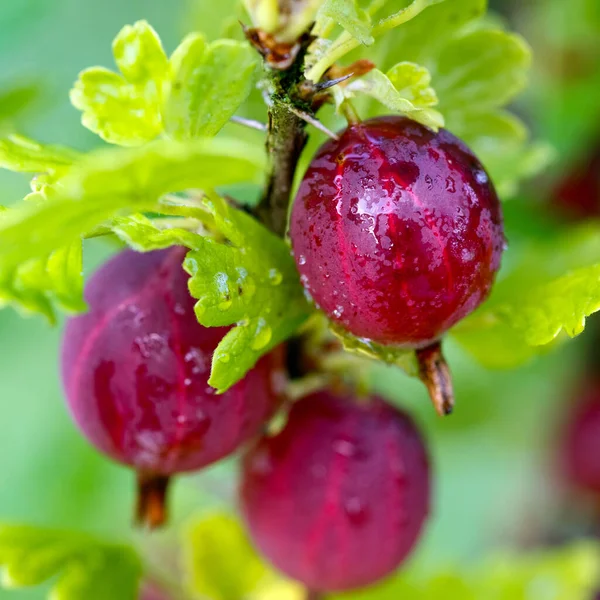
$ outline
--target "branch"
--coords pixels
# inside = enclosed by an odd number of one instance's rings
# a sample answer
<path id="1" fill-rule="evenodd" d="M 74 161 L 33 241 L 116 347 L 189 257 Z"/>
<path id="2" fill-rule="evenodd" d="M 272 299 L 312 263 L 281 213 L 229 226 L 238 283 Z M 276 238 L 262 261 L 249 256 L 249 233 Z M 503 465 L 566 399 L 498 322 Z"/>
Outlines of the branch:
<path id="1" fill-rule="evenodd" d="M 269 111 L 269 118 L 267 140 L 267 150 L 270 161 L 270 169 L 265 193 L 256 210 L 257 217 L 277 234 L 283 237 L 286 231 L 288 210 L 296 168 L 302 151 L 307 141 L 308 137 L 305 131 L 305 122 L 288 108 L 287 103 L 275 99 Z"/>

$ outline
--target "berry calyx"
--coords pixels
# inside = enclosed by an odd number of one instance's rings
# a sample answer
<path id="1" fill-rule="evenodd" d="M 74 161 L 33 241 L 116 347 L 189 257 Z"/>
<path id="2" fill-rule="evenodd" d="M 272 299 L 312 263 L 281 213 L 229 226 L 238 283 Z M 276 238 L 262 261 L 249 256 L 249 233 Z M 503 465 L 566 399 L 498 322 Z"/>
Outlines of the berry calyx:
<path id="1" fill-rule="evenodd" d="M 482 165 L 465 144 L 446 130 L 435 132 L 406 118 L 390 116 L 350 125 L 337 140 L 329 140 L 321 147 L 309 167 L 301 184 L 293 207 L 290 230 L 295 259 L 305 287 L 319 307 L 337 324 L 355 336 L 383 344 L 417 348 L 427 347 L 458 321 L 475 309 L 489 294 L 505 243 L 500 205 L 492 183 Z"/>
<path id="2" fill-rule="evenodd" d="M 194 301 L 187 289 L 188 274 L 181 268 L 186 249 L 177 247 L 143 254 L 127 250 L 111 259 L 93 275 L 86 287 L 87 313 L 70 319 L 65 329 L 62 352 L 62 375 L 69 408 L 77 424 L 89 441 L 104 454 L 135 469 L 138 474 L 139 490 L 138 519 L 152 526 L 158 526 L 165 518 L 164 509 L 168 478 L 175 473 L 196 470 L 225 457 L 258 432 L 277 406 L 276 384 L 281 362 L 277 351 L 265 357 L 237 384 L 221 395 L 208 385 L 213 351 L 226 332 L 227 328 L 205 328 L 198 323 L 194 311 Z"/>
<path id="3" fill-rule="evenodd" d="M 293 404 L 286 427 L 276 436 L 263 438 L 245 457 L 242 476 L 241 497 L 243 511 L 252 537 L 258 548 L 278 568 L 316 592 L 330 592 L 359 588 L 373 583 L 389 574 L 399 566 L 415 545 L 428 513 L 430 489 L 428 460 L 422 438 L 408 416 L 375 397 L 362 404 L 350 397 L 336 395 L 329 391 L 319 391 Z"/>

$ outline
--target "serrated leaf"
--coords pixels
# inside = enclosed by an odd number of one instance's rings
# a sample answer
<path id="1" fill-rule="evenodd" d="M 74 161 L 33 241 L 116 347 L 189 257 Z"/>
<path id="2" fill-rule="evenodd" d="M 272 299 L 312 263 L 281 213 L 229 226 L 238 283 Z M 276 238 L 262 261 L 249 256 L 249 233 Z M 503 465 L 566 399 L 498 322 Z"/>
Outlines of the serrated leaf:
<path id="1" fill-rule="evenodd" d="M 487 111 L 457 111 L 446 113 L 446 127 L 468 144 L 485 166 L 502 198 L 509 197 L 515 193 L 518 181 L 526 177 L 534 176 L 548 166 L 553 161 L 554 151 L 550 146 L 542 142 L 529 142 L 526 126 L 515 116 L 502 110 L 495 109 Z"/>
<path id="2" fill-rule="evenodd" d="M 407 374 L 414 377 L 419 377 L 419 368 L 416 356 L 415 351 L 410 349 L 397 348 L 380 344 L 371 340 L 364 338 L 358 338 L 345 331 L 343 328 L 330 324 L 330 329 L 342 343 L 345 350 L 351 353 L 381 361 L 401 368 Z"/>
<path id="3" fill-rule="evenodd" d="M 257 63 L 254 52 L 248 44 L 231 40 L 221 40 L 208 44 L 203 36 L 198 34 L 191 34 L 181 44 L 171 58 L 172 80 L 171 89 L 165 109 L 165 128 L 167 133 L 176 139 L 186 139 L 202 136 L 212 136 L 220 130 L 245 100 L 250 92 Z"/>
<path id="4" fill-rule="evenodd" d="M 0 168 L 18 172 L 31 173 L 45 173 L 52 174 L 64 172 L 80 157 L 79 153 L 67 147 L 44 145 L 20 135 L 12 135 L 0 140 Z"/>
<path id="5" fill-rule="evenodd" d="M 452 330 L 453 336 L 483 363 L 492 366 L 513 366 L 540 351 L 535 348 L 553 342 L 562 331 L 573 337 L 582 332 L 586 317 L 600 309 L 600 230 L 597 224 L 563 232 L 558 236 L 551 237 L 529 248 L 520 248 L 520 262 L 513 270 L 495 285 L 491 297 L 481 307 Z"/>
<path id="6" fill-rule="evenodd" d="M 414 80 L 414 90 L 410 85 L 410 78 L 416 75 L 415 67 L 419 68 L 415 65 L 410 67 L 399 67 L 392 72 L 392 76 L 404 87 L 400 91 L 395 87 L 389 76 L 376 69 L 372 70 L 364 76 L 353 81 L 346 87 L 346 94 L 350 95 L 360 93 L 371 96 L 393 111 L 401 113 L 435 130 L 444 125 L 443 117 L 439 112 L 433 109 L 416 105 L 408 98 L 415 98 L 419 100 L 425 98 L 428 102 L 436 94 L 432 91 L 423 91 L 423 79 L 427 77 L 423 73 Z"/>
<path id="7" fill-rule="evenodd" d="M 165 194 L 193 188 L 211 188 L 219 184 L 229 184 L 262 179 L 263 162 L 253 148 L 251 152 L 245 144 L 222 138 L 182 143 L 164 141 L 156 142 L 139 149 L 107 149 L 90 154 L 70 170 L 47 201 L 40 193 L 37 202 L 25 202 L 3 213 L 0 222 L 0 275 L 5 301 L 20 302 L 29 310 L 37 310 L 49 316 L 48 294 L 69 310 L 78 310 L 81 306 L 78 300 L 79 288 L 73 288 L 73 297 L 66 290 L 76 281 L 73 255 L 68 251 L 64 256 L 66 262 L 53 262 L 56 250 L 60 254 L 79 242 L 83 235 L 120 214 L 159 209 L 158 199 Z M 32 273 L 38 274 L 38 284 L 34 283 Z M 23 273 L 27 274 L 27 287 L 23 282 Z"/>
<path id="8" fill-rule="evenodd" d="M 435 91 L 431 86 L 431 76 L 429 72 L 426 68 L 416 64 L 408 62 L 402 62 L 393 66 L 386 74 L 399 94 L 408 100 L 415 106 L 420 108 L 434 106 L 439 102 Z"/>
<path id="9" fill-rule="evenodd" d="M 164 229 L 158 228 L 154 222 L 140 213 L 126 217 L 118 217 L 112 220 L 110 228 L 121 240 L 136 251 L 145 252 L 166 248 L 175 245 L 181 245 L 191 249 L 199 249 L 202 245 L 201 236 L 188 230 L 176 227 Z"/>
<path id="10" fill-rule="evenodd" d="M 56 576 L 56 580 L 53 584 L 51 597 L 55 600 L 107 600 L 135 600 L 142 570 L 138 556 L 130 547 L 102 542 L 86 535 L 65 531 L 58 531 L 27 526 L 9 525 L 0 525 L 0 563 L 4 568 L 2 585 L 11 589 L 38 585 Z"/>
<path id="11" fill-rule="evenodd" d="M 526 86 L 527 75 L 531 62 L 531 51 L 522 37 L 499 30 L 476 30 L 449 41 L 444 47 L 437 60 L 433 75 L 433 79 L 442 110 L 449 111 L 460 109 L 466 111 L 472 107 L 478 111 L 504 106 Z"/>
<path id="12" fill-rule="evenodd" d="M 486 13 L 487 0 L 446 0 L 429 7 L 420 14 L 395 30 L 393 34 L 393 42 L 387 56 L 387 66 L 402 60 L 422 64 L 429 66 L 439 54 L 441 48 L 467 24 L 477 19 Z M 381 43 L 386 42 L 385 37 Z"/>
<path id="13" fill-rule="evenodd" d="M 184 555 L 188 587 L 193 594 L 217 600 L 239 600 L 249 596 L 268 574 L 268 569 L 252 547 L 240 523 L 230 515 L 218 513 L 195 521 L 186 528 L 184 540 Z"/>
<path id="14" fill-rule="evenodd" d="M 374 42 L 374 38 L 371 34 L 372 27 L 370 18 L 367 12 L 359 7 L 356 0 L 325 0 L 319 11 L 319 18 L 330 18 L 341 26 L 351 35 L 362 44 L 369 46 Z"/>
<path id="15" fill-rule="evenodd" d="M 311 310 L 305 298 L 292 257 L 286 243 L 244 212 L 233 208 L 220 198 L 212 197 L 205 203 L 215 219 L 215 227 L 229 243 L 221 243 L 213 239 L 203 238 L 202 248 L 187 255 L 184 265 L 191 277 L 189 285 L 192 296 L 198 299 L 196 311 L 199 322 L 206 326 L 236 325 L 226 335 L 215 350 L 209 384 L 222 392 L 241 379 L 260 357 L 292 335 L 310 314 Z"/>
<path id="16" fill-rule="evenodd" d="M 131 26 L 125 26 L 117 36 L 113 44 L 114 57 L 121 74 L 99 67 L 90 68 L 81 73 L 70 94 L 72 104 L 82 112 L 82 124 L 108 142 L 128 146 L 140 145 L 154 139 L 163 130 L 161 109 L 169 72 L 169 64 L 156 33 L 146 21 L 140 21 Z"/>

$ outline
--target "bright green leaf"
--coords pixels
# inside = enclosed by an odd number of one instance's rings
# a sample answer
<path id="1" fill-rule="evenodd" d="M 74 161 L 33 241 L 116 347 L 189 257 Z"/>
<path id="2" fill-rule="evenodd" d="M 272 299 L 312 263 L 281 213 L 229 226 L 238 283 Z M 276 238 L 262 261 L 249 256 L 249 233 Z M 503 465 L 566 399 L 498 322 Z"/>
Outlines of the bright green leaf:
<path id="1" fill-rule="evenodd" d="M 81 156 L 75 151 L 64 147 L 43 145 L 21 135 L 12 135 L 0 140 L 0 168 L 27 173 L 47 173 L 51 174 L 64 172 Z"/>
<path id="2" fill-rule="evenodd" d="M 0 563 L 4 568 L 2 586 L 9 588 L 18 588 L 38 585 L 50 579 L 57 577 L 52 587 L 52 599 L 58 600 L 135 600 L 142 571 L 140 560 L 134 550 L 129 547 L 102 542 L 82 534 L 65 531 L 58 531 L 27 526 L 0 525 Z"/>
<path id="3" fill-rule="evenodd" d="M 434 106 L 439 102 L 435 91 L 431 86 L 431 75 L 427 69 L 417 64 L 406 62 L 402 62 L 393 66 L 386 74 L 398 92 L 399 95 L 408 100 L 415 106 L 420 108 Z"/>
<path id="4" fill-rule="evenodd" d="M 389 44 L 385 66 L 401 61 L 408 61 L 429 66 L 434 64 L 443 46 L 461 30 L 465 25 L 478 19 L 486 12 L 487 0 L 446 0 L 428 8 L 414 18 L 395 30 L 393 34 L 393 44 Z M 386 44 L 387 38 L 383 36 L 381 44 Z"/>
<path id="5" fill-rule="evenodd" d="M 244 212 L 233 208 L 220 198 L 212 197 L 206 203 L 214 217 L 216 228 L 230 243 L 221 243 L 213 239 L 203 238 L 203 248 L 189 253 L 184 264 L 190 275 L 190 293 L 197 299 L 196 312 L 199 322 L 206 326 L 237 325 L 228 332 L 214 352 L 212 370 L 209 384 L 222 392 L 241 379 L 260 357 L 292 335 L 312 312 L 305 299 L 295 266 L 286 243 Z"/>
<path id="6" fill-rule="evenodd" d="M 530 143 L 526 126 L 515 116 L 502 110 L 494 109 L 485 112 L 456 110 L 445 114 L 447 128 L 468 144 L 485 166 L 502 198 L 513 195 L 516 191 L 518 180 L 536 175 L 552 162 L 554 155 L 552 148 L 542 142 Z"/>
<path id="7" fill-rule="evenodd" d="M 252 86 L 254 73 L 257 63 L 254 52 L 248 44 L 231 40 L 220 40 L 208 45 L 204 37 L 198 34 L 190 34 L 175 52 L 171 59 L 173 77 L 170 94 L 165 109 L 165 129 L 174 139 L 185 139 L 216 134 L 226 123 L 248 96 Z"/>
<path id="8" fill-rule="evenodd" d="M 351 82 L 345 89 L 347 95 L 359 93 L 366 94 L 374 98 L 391 110 L 402 113 L 414 120 L 436 130 L 444 125 L 444 121 L 442 115 L 434 109 L 428 108 L 421 108 L 413 103 L 410 98 L 431 100 L 432 96 L 436 97 L 433 91 L 423 91 L 423 73 L 419 77 L 413 67 L 399 67 L 392 72 L 392 76 L 404 87 L 399 91 L 387 75 L 376 69 L 372 70 L 364 76 Z M 414 89 L 410 85 L 412 77 Z"/>
<path id="9" fill-rule="evenodd" d="M 20 263 L 15 269 L 0 269 L 0 305 L 13 304 L 27 312 L 34 312 L 44 315 L 53 325 L 56 321 L 54 305 L 68 312 L 83 312 L 86 307 L 83 297 L 82 254 L 82 245 L 80 241 L 53 251 L 48 257 L 30 260 Z"/>
<path id="10" fill-rule="evenodd" d="M 571 337 L 582 332 L 586 317 L 600 309 L 600 231 L 597 224 L 568 230 L 537 243 L 530 248 L 519 248 L 519 262 L 504 278 L 497 282 L 488 301 L 470 316 L 457 325 L 452 331 L 457 341 L 484 363 L 491 366 L 513 366 L 539 352 L 536 347 L 551 343 L 563 330 Z"/>
<path id="11" fill-rule="evenodd" d="M 43 310 L 42 301 L 48 293 L 69 310 L 79 309 L 79 287 L 74 287 L 70 296 L 66 290 L 78 281 L 71 245 L 80 242 L 82 236 L 123 213 L 160 209 L 159 198 L 165 194 L 193 188 L 210 189 L 218 185 L 261 180 L 264 160 L 243 143 L 223 138 L 182 143 L 159 141 L 139 149 L 107 149 L 90 154 L 69 171 L 48 201 L 25 202 L 3 213 L 0 222 L 0 275 L 4 300 L 19 301 L 31 310 L 37 309 L 49 315 L 47 307 Z M 67 252 L 62 262 L 53 257 L 56 251 Z M 25 295 L 30 292 L 36 292 L 35 302 Z M 34 286 L 32 273 L 38 274 L 39 282 Z M 27 275 L 27 287 L 22 283 L 23 274 Z"/>
<path id="12" fill-rule="evenodd" d="M 357 4 L 357 0 L 325 0 L 319 12 L 319 18 L 330 18 L 341 26 L 351 35 L 362 44 L 366 45 L 370 45 L 375 41 L 371 33 L 371 23 L 368 13 L 360 8 Z"/>
<path id="13" fill-rule="evenodd" d="M 128 146 L 140 145 L 155 138 L 163 129 L 161 108 L 169 73 L 169 64 L 156 33 L 144 20 L 133 25 L 124 27 L 113 42 L 113 51 L 117 65 L 121 70 L 121 75 L 100 67 L 90 68 L 81 73 L 70 95 L 72 104 L 82 112 L 82 124 L 108 142 Z"/>
<path id="14" fill-rule="evenodd" d="M 526 86 L 527 75 L 531 62 L 531 51 L 521 36 L 498 30 L 476 30 L 454 39 L 445 45 L 439 55 L 433 75 L 433 80 L 440 102 L 441 109 L 445 111 L 458 110 L 469 112 L 473 109 L 479 111 L 504 106 Z"/>
<path id="15" fill-rule="evenodd" d="M 127 81 L 131 83 L 145 86 L 152 82 L 161 80 L 166 77 L 168 70 L 168 61 L 157 33 L 146 21 L 138 21 L 133 26 L 127 25 L 119 32 L 113 43 L 113 53 L 116 64 Z"/>
<path id="16" fill-rule="evenodd" d="M 139 252 L 146 252 L 165 248 L 175 245 L 181 245 L 191 249 L 199 249 L 202 245 L 202 238 L 197 234 L 185 229 L 175 227 L 163 229 L 157 227 L 156 223 L 141 214 L 137 214 L 126 217 L 117 217 L 111 222 L 110 229 L 123 241 L 129 246 Z"/>
<path id="17" fill-rule="evenodd" d="M 268 574 L 268 569 L 252 547 L 240 523 L 229 514 L 215 514 L 195 521 L 186 528 L 184 542 L 184 554 L 188 585 L 192 593 L 213 600 L 241 600 L 254 591 Z"/>

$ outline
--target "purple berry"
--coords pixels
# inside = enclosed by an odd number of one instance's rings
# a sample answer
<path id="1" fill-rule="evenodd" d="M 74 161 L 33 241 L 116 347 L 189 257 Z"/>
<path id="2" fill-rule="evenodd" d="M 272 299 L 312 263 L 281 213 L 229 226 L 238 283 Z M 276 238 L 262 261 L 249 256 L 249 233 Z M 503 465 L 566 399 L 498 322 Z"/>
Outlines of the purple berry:
<path id="1" fill-rule="evenodd" d="M 62 354 L 62 374 L 69 407 L 75 420 L 88 440 L 104 454 L 135 469 L 140 477 L 141 499 L 140 512 L 161 521 L 160 508 L 169 476 L 180 472 L 196 470 L 227 456 L 258 432 L 277 406 L 277 396 L 274 385 L 281 374 L 279 351 L 266 356 L 237 384 L 220 396 L 207 384 L 213 351 L 226 332 L 227 328 L 205 328 L 196 321 L 193 300 L 187 289 L 188 276 L 181 266 L 186 250 L 178 247 L 142 254 L 127 250 L 108 261 L 89 281 L 85 294 L 90 311 L 69 320 L 65 330 Z"/>
<path id="2" fill-rule="evenodd" d="M 273 564 L 286 574 L 318 592 L 349 590 L 371 584 L 395 570 L 414 547 L 423 527 L 429 508 L 430 487 L 428 462 L 423 441 L 409 417 L 378 398 L 371 398 L 365 403 L 322 390 L 299 401 L 292 407 L 286 427 L 276 436 L 263 438 L 245 457 L 241 493 L 242 508 L 252 537 L 257 546 Z"/>
<path id="3" fill-rule="evenodd" d="M 504 243 L 501 209 L 493 186 L 484 168 L 466 145 L 446 130 L 437 133 L 404 117 L 382 117 L 347 127 L 338 141 L 330 140 L 323 145 L 308 168 L 294 203 L 290 229 L 295 258 L 304 284 L 316 303 L 330 318 L 355 336 L 386 344 L 423 348 L 438 339 L 449 328 L 476 308 L 488 295 L 499 266 Z"/>

